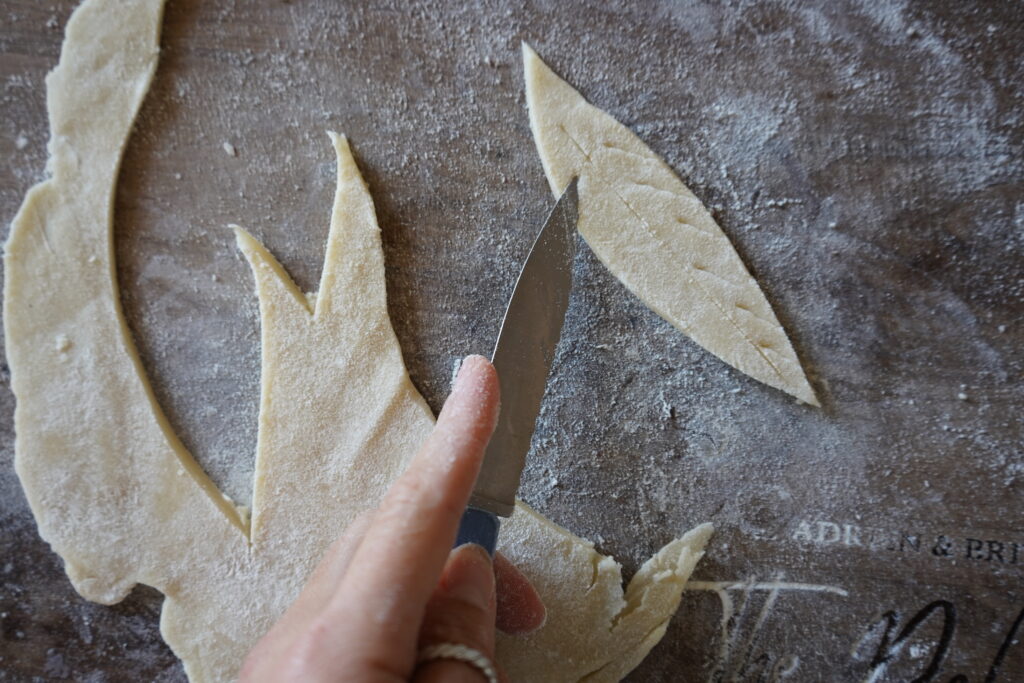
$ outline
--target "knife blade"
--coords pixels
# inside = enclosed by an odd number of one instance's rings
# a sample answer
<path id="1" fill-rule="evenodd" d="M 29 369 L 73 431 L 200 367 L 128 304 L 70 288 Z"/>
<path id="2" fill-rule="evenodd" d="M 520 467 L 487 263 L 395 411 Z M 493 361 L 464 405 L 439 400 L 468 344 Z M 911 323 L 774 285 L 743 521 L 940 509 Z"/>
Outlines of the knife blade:
<path id="1" fill-rule="evenodd" d="M 493 555 L 499 528 L 498 516 L 509 517 L 514 509 L 516 495 L 567 309 L 572 285 L 572 267 L 577 245 L 576 227 L 578 212 L 577 180 L 575 178 L 565 190 L 543 225 L 523 266 L 506 309 L 492 357 L 499 379 L 501 391 L 501 409 L 466 511 L 463 516 L 455 546 L 471 542 L 481 544 Z"/>

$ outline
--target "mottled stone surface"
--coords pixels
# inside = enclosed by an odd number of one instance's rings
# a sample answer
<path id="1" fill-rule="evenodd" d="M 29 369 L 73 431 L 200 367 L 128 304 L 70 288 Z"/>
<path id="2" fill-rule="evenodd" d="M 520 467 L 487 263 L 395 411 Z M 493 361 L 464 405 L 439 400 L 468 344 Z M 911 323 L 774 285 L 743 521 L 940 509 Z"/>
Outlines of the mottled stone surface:
<path id="1" fill-rule="evenodd" d="M 348 134 L 374 194 L 384 238 L 391 312 L 413 378 L 434 408 L 441 406 L 456 357 L 489 350 L 516 273 L 551 199 L 529 134 L 518 47 L 524 39 L 585 95 L 636 131 L 714 211 L 783 319 L 826 407 L 816 411 L 737 374 L 644 308 L 584 249 L 577 263 L 576 290 L 522 492 L 526 501 L 621 560 L 630 574 L 656 547 L 697 522 L 713 521 L 719 530 L 667 636 L 630 680 L 806 680 L 908 680 L 924 674 L 1010 681 L 1024 679 L 1024 644 L 1005 637 L 1024 607 L 1024 442 L 1022 434 L 1024 343 L 1024 8 L 1018 3 L 739 2 L 729 3 L 446 3 L 169 0 L 159 70 L 126 154 L 117 199 L 116 246 L 124 307 L 160 399 L 185 442 L 227 494 L 248 501 L 258 395 L 258 323 L 251 279 L 224 225 L 237 222 L 260 236 L 305 290 L 316 288 L 334 179 L 326 128 Z M 0 401 L 0 680 L 182 680 L 181 669 L 158 635 L 159 593 L 141 588 L 115 608 L 79 599 L 36 530 L 13 471 L 13 402 L 4 365 Z M 8 225 L 27 187 L 43 177 L 47 133 L 43 76 L 55 63 L 71 3 L 6 0 L 0 7 L 0 219 Z M 733 619 L 721 620 L 728 595 Z"/>

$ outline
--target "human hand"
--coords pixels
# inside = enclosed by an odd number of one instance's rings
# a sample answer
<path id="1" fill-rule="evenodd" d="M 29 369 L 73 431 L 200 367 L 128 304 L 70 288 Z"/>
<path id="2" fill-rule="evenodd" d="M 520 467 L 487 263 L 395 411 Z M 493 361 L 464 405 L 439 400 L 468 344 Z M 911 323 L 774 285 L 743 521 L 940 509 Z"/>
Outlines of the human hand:
<path id="1" fill-rule="evenodd" d="M 294 604 L 255 646 L 244 663 L 240 679 L 250 683 L 269 681 L 335 682 L 340 681 L 392 682 L 396 681 L 476 683 L 487 679 L 475 665 L 452 659 L 433 659 L 417 666 L 417 653 L 432 645 L 451 643 L 465 646 L 494 661 L 495 625 L 509 633 L 526 633 L 539 627 L 544 619 L 544 606 L 526 578 L 499 554 L 492 560 L 480 546 L 468 545 L 450 551 L 497 417 L 499 400 L 498 377 L 492 365 L 479 355 L 466 358 L 434 429 L 405 472 L 390 488 L 377 511 L 356 521 L 328 550 Z"/>

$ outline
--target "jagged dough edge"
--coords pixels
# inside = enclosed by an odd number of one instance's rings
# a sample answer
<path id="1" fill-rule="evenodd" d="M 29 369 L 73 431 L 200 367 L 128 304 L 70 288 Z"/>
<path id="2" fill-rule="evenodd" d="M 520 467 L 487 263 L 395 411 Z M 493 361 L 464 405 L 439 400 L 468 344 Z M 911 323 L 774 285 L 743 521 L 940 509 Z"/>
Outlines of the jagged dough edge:
<path id="1" fill-rule="evenodd" d="M 572 607 L 549 612 L 546 626 L 530 636 L 512 638 L 498 634 L 498 657 L 512 680 L 570 683 L 586 680 L 618 680 L 636 666 L 663 635 L 668 622 L 678 607 L 681 593 L 713 530 L 705 523 L 664 547 L 641 567 L 623 594 L 621 566 L 611 558 L 597 553 L 592 544 L 545 519 L 521 502 L 514 516 L 503 526 L 502 549 L 531 579 L 546 601 Z M 552 565 L 566 569 L 553 584 Z"/>

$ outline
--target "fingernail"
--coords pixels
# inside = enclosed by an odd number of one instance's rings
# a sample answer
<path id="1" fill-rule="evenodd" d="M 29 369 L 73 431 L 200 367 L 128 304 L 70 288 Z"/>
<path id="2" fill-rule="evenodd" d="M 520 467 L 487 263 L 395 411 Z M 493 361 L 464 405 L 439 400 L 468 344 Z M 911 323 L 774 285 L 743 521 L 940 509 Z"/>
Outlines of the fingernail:
<path id="1" fill-rule="evenodd" d="M 491 558 L 484 548 L 475 544 L 465 544 L 454 550 L 450 558 L 445 572 L 444 585 L 445 592 L 452 597 L 476 606 L 484 610 L 488 609 L 494 598 L 494 588 L 495 580 Z"/>

